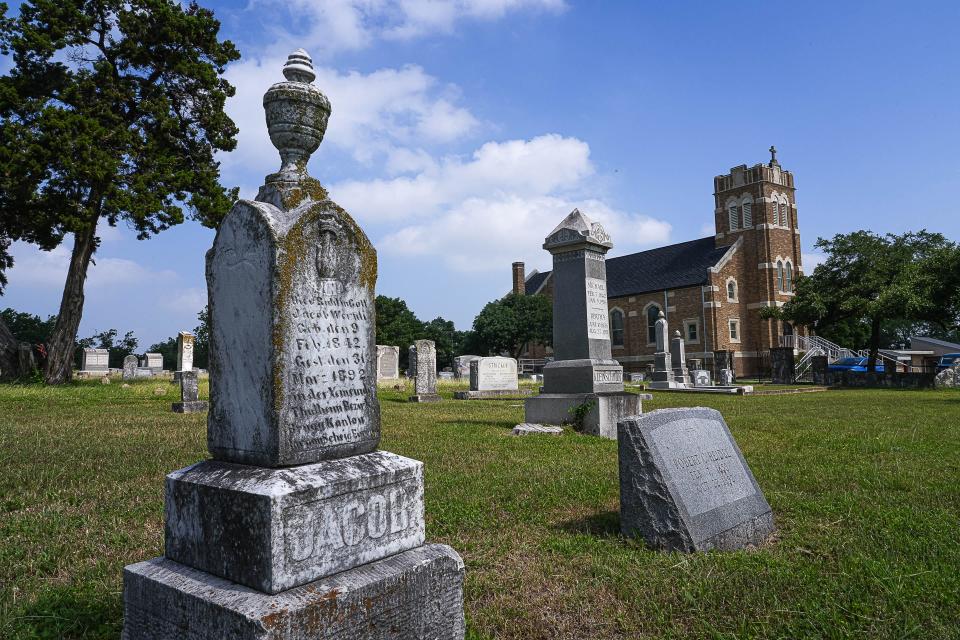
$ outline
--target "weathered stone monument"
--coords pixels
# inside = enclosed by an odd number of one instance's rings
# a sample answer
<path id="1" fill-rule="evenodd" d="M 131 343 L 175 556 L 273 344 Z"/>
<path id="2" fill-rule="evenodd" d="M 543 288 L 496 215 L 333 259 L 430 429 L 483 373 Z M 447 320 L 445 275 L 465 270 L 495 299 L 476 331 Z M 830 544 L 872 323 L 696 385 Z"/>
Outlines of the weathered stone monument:
<path id="1" fill-rule="evenodd" d="M 762 544 L 774 530 L 772 511 L 719 412 L 708 408 L 658 410 L 622 421 L 619 425 L 618 440 L 621 501 L 621 529 L 626 536 L 641 536 L 654 549 L 682 551 L 733 550 Z"/>
<path id="2" fill-rule="evenodd" d="M 306 171 L 307 161 L 322 139 L 331 105 L 311 82 L 315 78 L 310 57 L 300 49 L 292 54 L 283 70 L 287 80 L 270 87 L 264 98 L 268 129 L 283 162 L 280 172 L 268 176 L 255 201 L 239 200 L 223 221 L 206 259 L 211 333 L 208 447 L 214 458 L 169 474 L 166 481 L 165 556 L 126 567 L 124 578 L 124 640 L 370 638 L 463 639 L 463 562 L 457 553 L 445 545 L 424 544 L 423 464 L 376 448 L 381 434 L 376 388 L 374 293 L 377 272 L 376 253 L 363 231 Z"/>
<path id="3" fill-rule="evenodd" d="M 517 361 L 513 358 L 499 357 L 481 357 L 470 362 L 470 391 L 458 391 L 453 395 L 457 399 L 476 399 L 515 396 L 520 393 L 519 386 Z"/>
<path id="4" fill-rule="evenodd" d="M 453 358 L 453 364 L 452 368 L 456 379 L 470 376 L 470 363 L 480 358 L 480 356 L 472 355 L 461 355 Z"/>
<path id="5" fill-rule="evenodd" d="M 674 336 L 671 342 L 671 357 L 675 382 L 684 387 L 688 386 L 690 382 L 689 372 L 686 365 L 685 342 L 679 330 L 674 332 Z"/>
<path id="6" fill-rule="evenodd" d="M 437 392 L 436 354 L 435 343 L 430 340 L 417 340 L 409 348 L 410 375 L 414 382 L 414 395 L 408 399 L 412 402 L 439 402 L 441 398 Z"/>
<path id="7" fill-rule="evenodd" d="M 376 345 L 377 353 L 377 380 L 394 380 L 399 378 L 399 346 L 394 346 Z"/>
<path id="8" fill-rule="evenodd" d="M 122 380 L 132 380 L 137 378 L 138 360 L 137 355 L 130 354 L 125 357 L 123 363 Z"/>
<path id="9" fill-rule="evenodd" d="M 163 372 L 163 357 L 161 353 L 144 353 L 144 366 L 149 369 L 155 374 Z"/>
<path id="10" fill-rule="evenodd" d="M 735 378 L 733 370 L 729 368 L 720 369 L 720 384 L 724 386 L 731 386 L 735 384 Z"/>
<path id="11" fill-rule="evenodd" d="M 179 381 L 182 371 L 193 371 L 193 361 L 195 338 L 193 334 L 187 331 L 179 331 L 177 338 L 177 361 L 176 368 L 174 372 L 174 381 Z"/>
<path id="12" fill-rule="evenodd" d="M 176 413 L 193 413 L 206 411 L 208 408 L 208 402 L 199 400 L 199 392 L 198 373 L 192 370 L 179 372 L 179 382 L 181 389 L 181 401 L 172 403 L 171 410 Z"/>
<path id="13" fill-rule="evenodd" d="M 81 371 L 89 373 L 103 373 L 109 371 L 109 353 L 107 349 L 93 348 L 84 348 L 82 355 L 82 364 Z"/>
<path id="14" fill-rule="evenodd" d="M 775 347 L 770 349 L 771 375 L 772 382 L 775 384 L 793 384 L 795 381 L 795 364 L 794 351 L 792 347 Z"/>
<path id="15" fill-rule="evenodd" d="M 654 368 L 649 386 L 652 389 L 664 389 L 681 388 L 676 381 L 676 375 L 672 363 L 672 356 L 667 342 L 668 330 L 668 322 L 662 310 L 655 324 L 656 350 L 654 357 Z"/>
<path id="16" fill-rule="evenodd" d="M 641 409 L 639 396 L 624 391 L 622 367 L 612 357 L 609 329 L 606 284 L 605 254 L 613 246 L 610 237 L 599 223 L 594 222 L 575 209 L 546 238 L 543 247 L 553 255 L 554 298 L 553 303 L 553 345 L 555 360 L 544 365 L 542 394 L 525 400 L 525 423 L 560 424 L 578 422 L 581 418 L 584 432 L 615 439 L 617 422 L 627 416 L 639 414 Z"/>

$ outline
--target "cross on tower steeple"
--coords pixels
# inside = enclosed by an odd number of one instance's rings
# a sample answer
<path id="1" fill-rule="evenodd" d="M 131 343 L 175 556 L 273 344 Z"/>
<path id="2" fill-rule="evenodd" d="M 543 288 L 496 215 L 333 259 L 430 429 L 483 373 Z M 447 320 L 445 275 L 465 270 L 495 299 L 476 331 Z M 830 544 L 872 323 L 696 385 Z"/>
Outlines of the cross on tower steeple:
<path id="1" fill-rule="evenodd" d="M 779 166 L 779 163 L 776 158 L 777 149 L 772 144 L 769 150 L 771 154 L 771 159 L 768 166 Z"/>

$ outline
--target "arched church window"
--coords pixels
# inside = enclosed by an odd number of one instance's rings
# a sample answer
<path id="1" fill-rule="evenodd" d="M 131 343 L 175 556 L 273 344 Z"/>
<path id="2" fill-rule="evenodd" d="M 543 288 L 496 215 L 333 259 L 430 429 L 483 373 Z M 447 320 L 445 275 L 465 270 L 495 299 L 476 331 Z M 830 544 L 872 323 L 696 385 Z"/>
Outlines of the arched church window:
<path id="1" fill-rule="evenodd" d="M 727 282 L 727 300 L 730 302 L 735 302 L 737 299 L 737 285 L 735 280 L 732 279 Z"/>
<path id="2" fill-rule="evenodd" d="M 624 313 L 619 309 L 615 309 L 610 312 L 610 324 L 611 344 L 615 347 L 620 347 L 624 346 Z"/>
<path id="3" fill-rule="evenodd" d="M 782 261 L 778 260 L 777 265 L 776 283 L 776 287 L 778 291 L 784 291 L 784 266 Z"/>
<path id="4" fill-rule="evenodd" d="M 784 283 L 784 290 L 788 292 L 792 292 L 792 265 L 788 260 L 785 264 Z"/>
<path id="5" fill-rule="evenodd" d="M 648 334 L 648 344 L 656 344 L 656 324 L 661 310 L 659 306 L 652 304 L 648 308 L 646 314 Z"/>

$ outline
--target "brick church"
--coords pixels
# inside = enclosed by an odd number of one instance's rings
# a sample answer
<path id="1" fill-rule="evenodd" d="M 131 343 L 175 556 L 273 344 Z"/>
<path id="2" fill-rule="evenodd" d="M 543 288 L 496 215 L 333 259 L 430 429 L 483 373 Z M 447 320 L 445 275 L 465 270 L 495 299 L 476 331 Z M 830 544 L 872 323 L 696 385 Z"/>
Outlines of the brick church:
<path id="1" fill-rule="evenodd" d="M 679 330 L 685 338 L 687 358 L 703 359 L 705 368 L 732 366 L 737 375 L 754 375 L 763 368 L 769 348 L 780 346 L 781 336 L 804 333 L 804 329 L 776 320 L 761 319 L 760 308 L 767 306 L 781 306 L 793 296 L 793 284 L 801 270 L 801 252 L 793 173 L 781 168 L 773 146 L 769 163 L 734 167 L 728 173 L 714 178 L 716 235 L 606 260 L 610 331 L 613 355 L 629 373 L 645 371 L 652 365 L 655 348 L 655 323 L 661 310 L 668 320 L 670 333 Z M 524 295 L 553 295 L 551 272 L 526 274 L 523 262 L 513 263 L 513 291 Z M 531 344 L 523 357 L 542 358 L 551 355 L 551 349 Z"/>

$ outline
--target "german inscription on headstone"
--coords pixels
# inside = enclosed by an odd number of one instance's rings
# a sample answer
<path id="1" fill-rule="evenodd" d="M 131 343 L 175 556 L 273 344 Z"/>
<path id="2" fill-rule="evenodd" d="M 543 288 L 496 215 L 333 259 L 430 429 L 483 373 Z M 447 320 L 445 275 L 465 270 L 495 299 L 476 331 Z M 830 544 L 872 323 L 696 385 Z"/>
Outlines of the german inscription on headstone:
<path id="1" fill-rule="evenodd" d="M 211 410 L 208 421 L 208 445 L 214 458 L 169 475 L 166 484 L 165 557 L 126 567 L 124 579 L 124 640 L 227 638 L 239 640 L 402 638 L 413 640 L 463 640 L 463 561 L 449 546 L 424 544 L 423 463 L 376 449 L 380 436 L 373 312 L 377 254 L 358 225 L 306 171 L 308 159 L 322 139 L 331 105 L 312 83 L 315 77 L 310 57 L 300 49 L 292 54 L 283 70 L 287 81 L 273 85 L 263 97 L 271 140 L 281 153 L 282 170 L 268 176 L 255 201 L 239 200 L 223 220 L 207 260 L 211 345 Z M 196 388 L 183 384 L 183 395 L 196 398 Z M 194 371 L 183 371 L 182 382 L 197 380 Z"/>
<path id="2" fill-rule="evenodd" d="M 663 409 L 621 421 L 618 432 L 621 499 L 621 527 L 625 535 L 643 537 L 652 548 L 684 551 L 733 550 L 762 544 L 774 530 L 772 512 L 723 419 L 718 411 L 706 408 Z"/>

